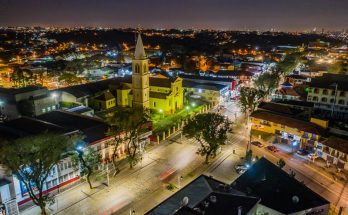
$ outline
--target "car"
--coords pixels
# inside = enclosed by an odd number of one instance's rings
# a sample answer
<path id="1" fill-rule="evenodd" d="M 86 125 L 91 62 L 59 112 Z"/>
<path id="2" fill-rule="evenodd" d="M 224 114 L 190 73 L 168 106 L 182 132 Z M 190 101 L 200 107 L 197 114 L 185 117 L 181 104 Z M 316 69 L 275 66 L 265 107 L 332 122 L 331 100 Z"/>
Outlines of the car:
<path id="1" fill-rule="evenodd" d="M 258 141 L 252 141 L 251 144 L 259 147 L 260 148 L 264 147 L 262 146 L 264 145 L 260 142 Z"/>
<path id="2" fill-rule="evenodd" d="M 248 169 L 245 165 L 241 164 L 239 164 L 235 166 L 235 169 L 238 174 L 242 174 Z"/>
<path id="3" fill-rule="evenodd" d="M 270 151 L 274 152 L 278 152 L 280 150 L 276 147 L 271 145 L 266 147 L 268 148 L 267 149 Z"/>
<path id="4" fill-rule="evenodd" d="M 313 160 L 317 158 L 317 155 L 314 153 L 310 153 L 306 156 L 311 160 Z"/>
<path id="5" fill-rule="evenodd" d="M 295 152 L 298 154 L 304 156 L 308 155 L 310 153 L 306 150 L 304 149 L 300 149 Z"/>

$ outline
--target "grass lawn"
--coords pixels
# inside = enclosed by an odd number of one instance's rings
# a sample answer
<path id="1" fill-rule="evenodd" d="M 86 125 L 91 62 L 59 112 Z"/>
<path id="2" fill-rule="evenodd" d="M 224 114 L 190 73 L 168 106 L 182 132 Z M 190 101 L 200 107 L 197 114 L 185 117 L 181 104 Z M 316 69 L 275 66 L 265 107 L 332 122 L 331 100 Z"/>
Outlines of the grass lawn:
<path id="1" fill-rule="evenodd" d="M 187 118 L 195 113 L 198 113 L 205 106 L 204 104 L 196 107 L 194 107 L 190 106 L 190 108 L 186 108 L 189 106 L 187 106 L 183 109 L 178 111 L 174 114 L 165 116 L 163 113 L 153 113 L 151 117 L 153 122 L 154 128 L 154 132 L 161 132 L 170 128 L 175 125 L 176 125 L 183 120 Z"/>

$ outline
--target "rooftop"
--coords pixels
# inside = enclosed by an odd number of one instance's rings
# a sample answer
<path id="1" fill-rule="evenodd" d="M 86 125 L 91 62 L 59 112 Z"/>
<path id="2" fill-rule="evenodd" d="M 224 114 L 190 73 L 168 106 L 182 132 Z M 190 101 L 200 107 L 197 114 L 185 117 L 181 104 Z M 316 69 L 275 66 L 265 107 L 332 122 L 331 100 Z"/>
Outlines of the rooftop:
<path id="1" fill-rule="evenodd" d="M 337 89 L 340 90 L 344 91 L 348 91 L 348 75 L 335 74 L 327 73 L 326 73 L 322 75 L 324 76 L 313 78 L 312 79 L 310 83 L 309 82 L 310 87 L 324 88 L 327 89 L 335 89 L 336 86 L 335 86 L 337 83 Z"/>
<path id="2" fill-rule="evenodd" d="M 252 113 L 251 116 L 252 117 L 264 120 L 275 123 L 284 125 L 289 127 L 298 129 L 298 130 L 315 134 L 322 136 L 326 133 L 323 129 L 318 126 L 314 124 L 309 122 L 296 119 L 276 113 L 262 110 L 257 110 Z"/>
<path id="3" fill-rule="evenodd" d="M 210 83 L 200 83 L 192 81 L 186 80 L 184 80 L 183 83 L 183 87 L 190 88 L 204 89 L 211 90 L 219 91 L 229 86 L 226 85 Z"/>
<path id="4" fill-rule="evenodd" d="M 96 118 L 66 111 L 58 110 L 59 111 L 54 111 L 38 116 L 38 119 L 66 128 L 82 131 L 85 137 L 84 140 L 89 143 L 100 140 L 107 137 L 106 133 L 108 129 L 108 124 Z"/>
<path id="5" fill-rule="evenodd" d="M 9 139 L 14 139 L 28 136 L 40 134 L 45 132 L 61 134 L 64 134 L 76 131 L 76 129 L 63 127 L 52 123 L 37 119 L 26 117 L 23 117 L 16 119 L 0 124 L 0 136 L 4 137 L 6 139 L 11 138 Z"/>
<path id="6" fill-rule="evenodd" d="M 329 202 L 295 179 L 291 177 L 284 171 L 264 158 L 262 158 L 257 162 L 241 176 L 233 182 L 232 186 L 235 188 L 245 192 L 249 195 L 255 195 L 261 198 L 260 204 L 285 214 L 291 214 L 316 207 L 330 204 Z"/>
<path id="7" fill-rule="evenodd" d="M 172 215 L 197 214 L 197 211 L 203 211 L 204 209 L 206 215 L 221 214 L 237 214 L 239 205 L 243 207 L 243 214 L 245 214 L 255 206 L 259 200 L 259 198 L 248 196 L 248 197 L 243 193 L 232 188 L 228 185 L 209 177 L 202 175 L 164 201 L 147 213 L 147 215 Z M 186 196 L 188 198 L 188 202 L 186 206 L 181 203 Z"/>
<path id="8" fill-rule="evenodd" d="M 262 109 L 273 112 L 290 116 L 295 116 L 301 113 L 303 111 L 298 109 L 292 108 L 288 106 L 276 103 L 270 102 L 261 102 L 258 107 L 260 109 Z"/>
<path id="9" fill-rule="evenodd" d="M 29 87 L 17 88 L 0 88 L 0 94 L 5 94 L 14 95 L 18 94 L 25 93 L 33 91 L 42 89 L 46 89 L 46 88 L 38 86 L 27 86 Z"/>

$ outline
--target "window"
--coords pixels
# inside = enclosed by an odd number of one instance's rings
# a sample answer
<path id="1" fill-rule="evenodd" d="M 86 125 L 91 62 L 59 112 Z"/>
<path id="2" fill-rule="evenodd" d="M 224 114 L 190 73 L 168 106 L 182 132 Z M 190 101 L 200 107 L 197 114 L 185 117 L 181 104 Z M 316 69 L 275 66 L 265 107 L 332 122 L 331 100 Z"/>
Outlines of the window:
<path id="1" fill-rule="evenodd" d="M 55 186 L 57 186 L 57 179 L 53 179 L 55 180 L 52 180 L 52 184 L 53 188 Z"/>
<path id="2" fill-rule="evenodd" d="M 71 168 L 72 166 L 72 162 L 70 160 L 68 163 L 68 168 Z"/>
<path id="3" fill-rule="evenodd" d="M 154 101 L 153 106 L 156 107 L 156 102 L 155 103 Z"/>
<path id="4" fill-rule="evenodd" d="M 62 183 L 63 181 L 63 176 L 60 176 L 59 179 L 59 183 Z"/>
<path id="5" fill-rule="evenodd" d="M 322 94 L 324 95 L 328 95 L 328 90 L 326 89 L 324 89 Z"/>
<path id="6" fill-rule="evenodd" d="M 330 103 L 334 103 L 334 99 L 332 99 L 334 98 L 330 99 Z"/>
<path id="7" fill-rule="evenodd" d="M 334 89 L 333 91 L 332 89 L 331 94 L 333 96 L 336 94 Z"/>
<path id="8" fill-rule="evenodd" d="M 148 65 L 144 64 L 143 69 L 144 71 L 142 72 L 147 73 L 147 66 Z"/>
<path id="9" fill-rule="evenodd" d="M 47 111 L 51 111 L 51 107 L 47 107 Z"/>
<path id="10" fill-rule="evenodd" d="M 64 163 L 64 169 L 67 169 L 68 168 L 68 164 L 66 163 Z"/>
<path id="11" fill-rule="evenodd" d="M 42 112 L 45 113 L 46 111 L 45 107 L 44 109 L 43 107 Z"/>
<path id="12" fill-rule="evenodd" d="M 313 96 L 313 100 L 312 98 L 313 101 L 318 101 L 318 97 L 317 96 Z"/>
<path id="13" fill-rule="evenodd" d="M 315 94 L 319 93 L 319 89 L 315 88 L 314 89 L 314 93 L 317 93 Z"/>
<path id="14" fill-rule="evenodd" d="M 345 100 L 341 99 L 337 102 L 339 103 L 337 104 L 344 105 L 344 101 Z"/>
<path id="15" fill-rule="evenodd" d="M 341 97 L 345 97 L 345 92 L 343 91 L 341 91 L 339 95 Z"/>
<path id="16" fill-rule="evenodd" d="M 323 102 L 327 102 L 327 98 L 325 97 L 324 97 L 320 100 Z"/>
<path id="17" fill-rule="evenodd" d="M 67 181 L 68 179 L 68 174 L 64 175 L 64 181 Z"/>
<path id="18" fill-rule="evenodd" d="M 51 188 L 52 186 L 52 185 L 51 181 L 47 182 L 46 185 L 47 189 Z"/>
<path id="19" fill-rule="evenodd" d="M 140 68 L 138 64 L 136 64 L 135 67 L 135 73 L 139 73 Z"/>
<path id="20" fill-rule="evenodd" d="M 55 110 L 56 108 L 55 104 L 53 107 L 52 105 L 52 110 Z"/>

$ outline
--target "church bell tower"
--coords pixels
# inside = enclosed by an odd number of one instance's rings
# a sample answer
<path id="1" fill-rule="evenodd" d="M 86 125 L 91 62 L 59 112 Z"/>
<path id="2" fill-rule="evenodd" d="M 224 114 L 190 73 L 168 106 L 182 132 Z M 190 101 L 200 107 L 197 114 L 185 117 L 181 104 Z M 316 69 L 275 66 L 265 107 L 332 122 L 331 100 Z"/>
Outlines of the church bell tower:
<path id="1" fill-rule="evenodd" d="M 137 40 L 134 57 L 132 61 L 132 82 L 133 102 L 133 106 L 136 107 L 149 108 L 149 78 L 148 63 L 148 59 L 145 53 L 145 52 L 141 36 L 139 33 Z"/>

